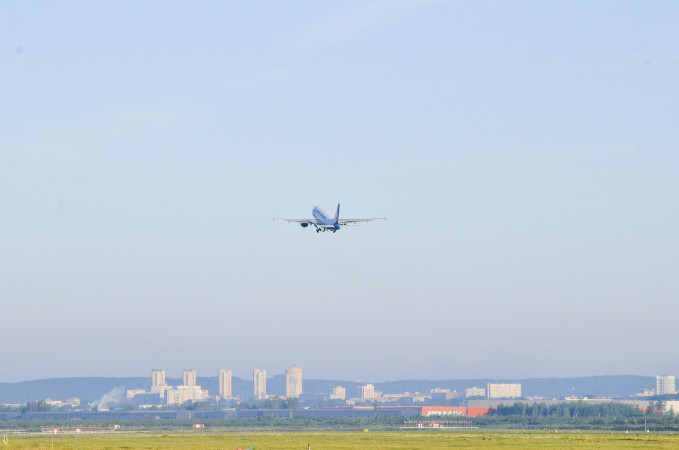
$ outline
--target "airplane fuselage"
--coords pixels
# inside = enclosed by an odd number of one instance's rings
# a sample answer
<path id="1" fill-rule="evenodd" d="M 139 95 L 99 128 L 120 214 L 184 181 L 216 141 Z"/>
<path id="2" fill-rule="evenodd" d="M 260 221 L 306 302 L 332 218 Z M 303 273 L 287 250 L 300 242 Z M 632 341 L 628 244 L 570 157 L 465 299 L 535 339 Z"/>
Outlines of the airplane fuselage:
<path id="1" fill-rule="evenodd" d="M 313 216 L 316 220 L 316 224 L 319 225 L 324 226 L 324 228 L 328 228 L 336 230 L 340 229 L 340 225 L 335 218 L 329 215 L 323 208 L 319 206 L 315 206 L 312 211 Z"/>

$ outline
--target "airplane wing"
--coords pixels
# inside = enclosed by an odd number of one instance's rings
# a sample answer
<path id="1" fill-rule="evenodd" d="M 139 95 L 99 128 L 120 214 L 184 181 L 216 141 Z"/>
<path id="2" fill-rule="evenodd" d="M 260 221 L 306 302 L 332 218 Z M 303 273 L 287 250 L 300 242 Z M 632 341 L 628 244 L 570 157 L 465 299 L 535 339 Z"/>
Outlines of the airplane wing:
<path id="1" fill-rule="evenodd" d="M 289 223 L 302 223 L 315 224 L 316 222 L 315 220 L 311 219 L 293 219 L 277 218 L 273 218 L 273 220 L 280 220 L 285 221 Z"/>
<path id="2" fill-rule="evenodd" d="M 368 222 L 376 220 L 386 220 L 386 218 L 367 218 L 363 219 L 339 219 L 338 222 L 342 225 L 353 224 L 355 223 Z"/>

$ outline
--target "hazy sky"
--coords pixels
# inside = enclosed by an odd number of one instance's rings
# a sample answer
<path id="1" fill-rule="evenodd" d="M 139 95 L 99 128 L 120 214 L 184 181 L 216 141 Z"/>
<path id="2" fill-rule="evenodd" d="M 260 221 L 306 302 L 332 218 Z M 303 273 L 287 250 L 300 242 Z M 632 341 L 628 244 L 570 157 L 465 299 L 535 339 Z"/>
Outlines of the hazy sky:
<path id="1" fill-rule="evenodd" d="M 474 1 L 258 2 L 43 2 L 3 1 L 0 8 L 0 381 L 69 376 L 149 376 L 152 368 L 165 368 L 171 378 L 192 367 L 203 377 L 226 367 L 248 378 L 256 367 L 273 375 L 296 363 L 308 378 L 387 380 L 410 378 L 523 377 L 679 373 L 677 310 L 679 285 L 679 4 L 674 1 Z M 317 203 L 333 211 L 339 201 L 345 218 L 385 216 L 389 219 L 321 235 L 271 217 L 308 218 Z"/>

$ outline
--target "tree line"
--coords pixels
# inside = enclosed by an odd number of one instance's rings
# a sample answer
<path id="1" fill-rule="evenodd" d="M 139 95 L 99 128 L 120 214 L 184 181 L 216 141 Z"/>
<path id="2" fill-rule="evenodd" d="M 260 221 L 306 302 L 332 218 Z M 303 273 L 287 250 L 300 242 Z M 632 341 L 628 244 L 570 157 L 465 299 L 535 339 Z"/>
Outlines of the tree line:
<path id="1" fill-rule="evenodd" d="M 564 417 L 568 418 L 587 417 L 640 417 L 647 413 L 655 412 L 657 408 L 653 408 L 649 411 L 640 409 L 634 405 L 614 402 L 608 402 L 593 404 L 581 401 L 575 402 L 561 402 L 557 404 L 549 405 L 542 403 L 527 404 L 518 402 L 511 405 L 500 405 L 489 410 L 488 416 L 510 416 L 533 417 Z"/>

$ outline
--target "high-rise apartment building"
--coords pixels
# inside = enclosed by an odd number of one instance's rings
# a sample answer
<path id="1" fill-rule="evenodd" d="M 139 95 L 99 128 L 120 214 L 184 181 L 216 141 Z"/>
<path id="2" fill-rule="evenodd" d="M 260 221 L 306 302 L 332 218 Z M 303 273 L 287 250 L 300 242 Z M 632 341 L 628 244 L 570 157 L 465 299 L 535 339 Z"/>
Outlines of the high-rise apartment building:
<path id="1" fill-rule="evenodd" d="M 172 389 L 172 387 L 166 384 L 165 375 L 165 370 L 152 370 L 152 384 L 151 388 L 150 393 L 155 394 L 159 394 L 161 398 L 165 398 L 166 391 Z"/>
<path id="2" fill-rule="evenodd" d="M 266 370 L 255 369 L 253 373 L 254 395 L 255 399 L 264 399 L 266 396 Z"/>
<path id="3" fill-rule="evenodd" d="M 158 369 L 156 370 L 152 370 L 152 387 L 165 386 L 166 386 L 165 375 L 165 370 L 162 370 Z"/>
<path id="4" fill-rule="evenodd" d="M 516 398 L 521 397 L 521 383 L 487 383 L 486 392 L 487 398 Z"/>
<path id="5" fill-rule="evenodd" d="M 677 393 L 676 392 L 675 376 L 665 375 L 660 376 L 656 376 L 656 391 L 657 395 L 673 394 Z"/>
<path id="6" fill-rule="evenodd" d="M 367 384 L 363 386 L 361 386 L 361 398 L 366 399 L 374 399 L 375 397 L 375 389 L 373 384 Z"/>
<path id="7" fill-rule="evenodd" d="M 345 400 L 346 395 L 346 391 L 344 387 L 340 386 L 337 386 L 333 388 L 332 393 L 330 396 L 330 400 L 336 399 L 341 400 Z"/>
<path id="8" fill-rule="evenodd" d="M 302 392 L 302 370 L 300 367 L 292 366 L 286 372 L 286 398 L 295 398 L 299 397 Z"/>
<path id="9" fill-rule="evenodd" d="M 184 370 L 183 373 L 183 385 L 186 386 L 196 386 L 196 371 L 194 370 Z"/>
<path id="10" fill-rule="evenodd" d="M 218 376 L 219 382 L 219 395 L 223 398 L 230 398 L 232 395 L 232 374 L 231 370 L 219 370 Z"/>

